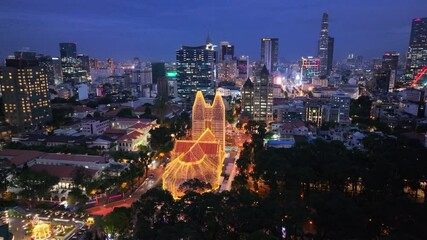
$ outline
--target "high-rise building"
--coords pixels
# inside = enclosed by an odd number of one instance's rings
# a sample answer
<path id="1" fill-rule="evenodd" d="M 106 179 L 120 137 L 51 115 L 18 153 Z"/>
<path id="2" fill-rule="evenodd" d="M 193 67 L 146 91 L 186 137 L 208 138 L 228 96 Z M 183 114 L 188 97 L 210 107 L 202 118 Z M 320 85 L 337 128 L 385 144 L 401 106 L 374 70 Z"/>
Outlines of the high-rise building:
<path id="1" fill-rule="evenodd" d="M 250 78 L 247 78 L 246 82 L 243 85 L 241 92 L 242 98 L 241 97 L 242 112 L 245 111 L 251 114 L 252 115 L 253 114 L 254 94 L 254 85 Z"/>
<path id="2" fill-rule="evenodd" d="M 425 18 L 417 18 L 413 19 L 411 31 L 408 51 L 406 65 L 406 72 L 410 80 L 413 80 L 416 76 L 421 70 L 424 66 L 427 66 L 427 17 Z"/>
<path id="3" fill-rule="evenodd" d="M 1 88 L 3 97 L 3 108 L 5 116 L 5 121 L 12 126 L 16 127 L 18 131 L 28 130 L 41 125 L 52 119 L 52 115 L 48 89 L 48 80 L 44 68 L 40 67 L 35 57 L 31 56 L 27 56 L 24 58 L 6 59 L 6 66 L 2 69 L 0 77 Z"/>
<path id="4" fill-rule="evenodd" d="M 65 82 L 69 82 L 73 84 L 77 84 L 81 82 L 85 82 L 89 81 L 89 72 L 85 69 L 89 69 L 89 59 L 86 54 L 82 57 L 77 57 L 76 43 L 60 43 L 60 50 L 61 62 L 63 81 Z M 85 65 L 84 67 L 81 60 L 85 61 Z"/>
<path id="5" fill-rule="evenodd" d="M 168 99 L 169 95 L 169 79 L 166 77 L 159 77 L 157 80 L 157 96 L 160 96 L 166 99 Z"/>
<path id="6" fill-rule="evenodd" d="M 397 52 L 385 52 L 382 59 L 381 69 L 376 70 L 374 73 L 374 77 L 376 84 L 376 89 L 382 92 L 388 92 L 393 90 L 395 85 L 396 79 L 396 75 L 398 66 L 399 58 L 399 53 Z"/>
<path id="7" fill-rule="evenodd" d="M 197 90 L 200 90 L 204 93 L 213 93 L 213 87 L 214 67 L 216 60 L 216 52 L 213 44 L 207 43 L 206 45 L 198 46 L 183 46 L 178 50 L 176 51 L 177 73 L 178 95 L 182 98 L 188 99 L 194 96 Z"/>
<path id="8" fill-rule="evenodd" d="M 323 13 L 321 28 L 320 38 L 318 42 L 318 56 L 320 60 L 320 71 L 319 71 L 321 76 L 328 75 L 330 74 L 332 68 L 333 54 L 334 42 L 334 38 L 330 37 L 328 31 L 328 15 L 327 13 Z"/>
<path id="9" fill-rule="evenodd" d="M 278 59 L 279 45 L 278 43 L 279 39 L 277 38 L 262 38 L 261 41 L 261 64 L 265 65 L 267 69 L 270 73 L 275 72 L 278 66 Z"/>
<path id="10" fill-rule="evenodd" d="M 224 41 L 220 43 L 219 58 L 219 62 L 221 62 L 225 60 L 231 60 L 235 59 L 234 50 L 234 45 L 232 45 L 228 42 L 226 41 Z"/>
<path id="11" fill-rule="evenodd" d="M 62 83 L 62 79 L 61 62 L 58 58 L 49 56 L 39 55 L 41 56 L 37 56 L 37 59 L 40 67 L 44 69 L 47 76 L 48 81 L 49 85 L 57 85 L 61 83 Z"/>
<path id="12" fill-rule="evenodd" d="M 320 74 L 320 62 L 321 62 L 320 58 L 316 58 L 311 56 L 306 57 L 308 58 L 301 57 L 301 73 L 302 81 L 306 83 L 311 83 L 313 79 L 319 78 Z"/>
<path id="13" fill-rule="evenodd" d="M 157 84 L 159 78 L 163 78 L 166 77 L 166 72 L 165 63 L 163 62 L 153 62 L 152 64 L 151 62 L 152 72 L 152 80 L 153 84 Z"/>
<path id="14" fill-rule="evenodd" d="M 387 70 L 397 70 L 398 67 L 399 57 L 400 54 L 397 52 L 385 52 L 382 59 L 382 69 Z"/>
<path id="15" fill-rule="evenodd" d="M 350 124 L 349 114 L 350 112 L 350 101 L 351 99 L 349 95 L 348 95 L 340 89 L 333 94 L 332 93 L 331 102 L 330 113 L 330 117 L 329 121 L 341 124 Z"/>
<path id="16" fill-rule="evenodd" d="M 259 75 L 255 78 L 254 89 L 253 115 L 253 119 L 257 121 L 263 121 L 267 123 L 267 124 L 273 121 L 273 91 L 274 87 L 273 80 L 268 71 L 266 66 L 264 65 Z"/>

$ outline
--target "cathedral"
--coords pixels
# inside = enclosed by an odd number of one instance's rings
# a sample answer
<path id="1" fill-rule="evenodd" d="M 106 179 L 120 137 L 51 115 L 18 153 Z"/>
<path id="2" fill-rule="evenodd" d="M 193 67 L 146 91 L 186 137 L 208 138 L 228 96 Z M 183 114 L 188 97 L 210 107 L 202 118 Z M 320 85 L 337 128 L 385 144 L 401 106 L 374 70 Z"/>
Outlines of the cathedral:
<path id="1" fill-rule="evenodd" d="M 217 189 L 220 185 L 220 177 L 223 165 L 225 154 L 225 107 L 221 96 L 217 93 L 214 99 L 212 105 L 206 103 L 201 92 L 198 91 L 192 109 L 192 136 L 191 140 L 177 140 L 175 144 L 174 148 L 171 152 L 171 161 L 167 166 L 163 175 L 163 188 L 171 192 L 175 199 L 184 195 L 184 191 L 179 187 L 186 181 L 197 178 L 202 182 L 210 184 L 213 190 Z"/>

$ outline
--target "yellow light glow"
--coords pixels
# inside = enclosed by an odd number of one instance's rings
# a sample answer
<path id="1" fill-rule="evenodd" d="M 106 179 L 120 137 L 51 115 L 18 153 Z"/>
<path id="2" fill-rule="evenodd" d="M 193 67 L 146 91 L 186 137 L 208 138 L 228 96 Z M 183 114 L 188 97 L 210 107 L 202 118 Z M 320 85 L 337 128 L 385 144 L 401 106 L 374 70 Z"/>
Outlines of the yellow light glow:
<path id="1" fill-rule="evenodd" d="M 170 191 L 175 199 L 181 197 L 184 193 L 179 187 L 186 181 L 196 178 L 203 182 L 211 184 L 212 189 L 207 189 L 206 191 L 214 190 L 219 188 L 219 182 L 225 154 L 225 107 L 222 98 L 219 94 L 216 95 L 212 105 L 206 104 L 201 91 L 197 92 L 195 101 L 193 106 L 192 119 L 192 140 L 177 140 L 175 144 L 174 148 L 171 152 L 172 160 L 167 166 L 163 175 L 163 189 Z"/>

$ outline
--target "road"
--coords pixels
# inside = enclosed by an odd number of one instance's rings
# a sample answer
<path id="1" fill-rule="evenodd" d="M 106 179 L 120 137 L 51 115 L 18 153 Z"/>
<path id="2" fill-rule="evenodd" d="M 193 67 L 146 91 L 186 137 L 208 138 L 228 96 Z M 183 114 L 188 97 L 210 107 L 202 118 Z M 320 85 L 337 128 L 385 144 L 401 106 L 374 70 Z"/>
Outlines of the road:
<path id="1" fill-rule="evenodd" d="M 159 167 L 159 168 L 149 171 L 149 174 L 153 174 L 154 176 L 151 181 L 146 181 L 140 185 L 134 193 L 125 199 L 98 206 L 93 207 L 86 210 L 86 212 L 92 215 L 99 215 L 104 216 L 113 211 L 117 207 L 130 207 L 136 201 L 140 199 L 141 195 L 153 187 L 158 186 L 161 182 L 161 178 L 164 171 L 163 167 Z"/>

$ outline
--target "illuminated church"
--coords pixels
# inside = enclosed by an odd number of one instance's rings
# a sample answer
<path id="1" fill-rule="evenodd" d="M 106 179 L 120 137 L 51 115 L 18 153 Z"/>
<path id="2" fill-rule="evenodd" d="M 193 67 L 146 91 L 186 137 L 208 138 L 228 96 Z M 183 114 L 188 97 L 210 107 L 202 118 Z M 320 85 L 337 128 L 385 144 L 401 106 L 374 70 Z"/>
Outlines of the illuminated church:
<path id="1" fill-rule="evenodd" d="M 171 154 L 172 161 L 167 166 L 163 176 L 163 188 L 170 191 L 175 198 L 178 198 L 184 194 L 183 190 L 179 188 L 181 184 L 189 180 L 196 178 L 203 182 L 210 184 L 213 190 L 217 189 L 220 185 L 220 177 L 225 155 L 225 107 L 221 96 L 217 93 L 214 99 L 212 105 L 206 103 L 200 90 L 196 95 L 195 101 L 192 108 L 192 140 L 177 140 Z"/>

